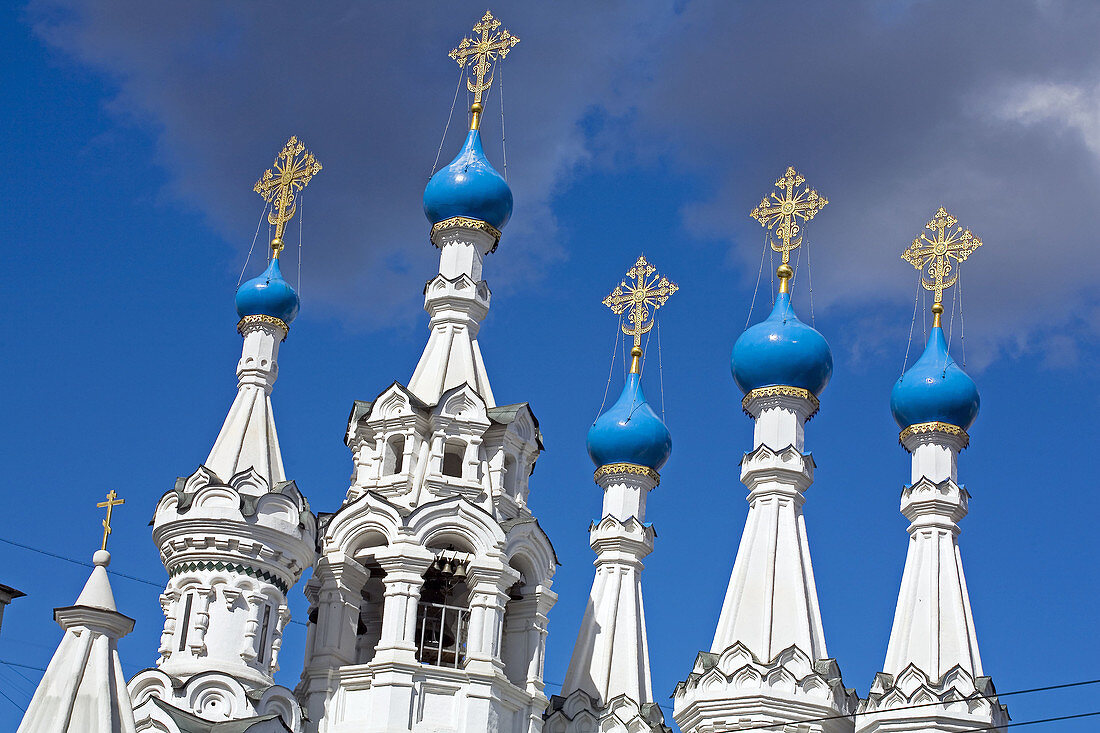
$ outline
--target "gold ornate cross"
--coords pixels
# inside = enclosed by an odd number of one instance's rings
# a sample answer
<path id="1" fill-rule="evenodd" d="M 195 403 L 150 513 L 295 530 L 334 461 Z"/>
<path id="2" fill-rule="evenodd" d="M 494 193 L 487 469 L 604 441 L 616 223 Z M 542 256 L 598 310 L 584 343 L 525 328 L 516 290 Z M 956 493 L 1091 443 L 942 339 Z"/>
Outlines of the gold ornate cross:
<path id="1" fill-rule="evenodd" d="M 943 291 L 956 283 L 958 278 L 957 266 L 952 264 L 952 260 L 960 264 L 983 243 L 969 230 L 957 225 L 958 221 L 941 206 L 925 227 L 934 233 L 934 240 L 922 232 L 902 255 L 902 259 L 906 260 L 921 272 L 921 283 L 925 289 L 934 293 L 932 309 L 934 315 L 933 326 L 939 326 L 943 311 L 942 298 Z"/>
<path id="2" fill-rule="evenodd" d="M 450 52 L 449 57 L 456 61 L 460 67 L 465 67 L 468 61 L 472 61 L 472 78 L 467 78 L 467 89 L 475 95 L 471 110 L 472 115 L 471 129 L 478 129 L 482 107 L 482 94 L 491 87 L 493 80 L 492 64 L 497 58 L 504 59 L 512 48 L 520 42 L 519 38 L 511 34 L 506 29 L 497 34 L 496 29 L 502 24 L 487 10 L 481 21 L 473 27 L 474 39 L 464 37 L 458 46 Z"/>
<path id="3" fill-rule="evenodd" d="M 679 287 L 664 276 L 656 273 L 656 269 L 642 255 L 627 272 L 623 280 L 602 302 L 606 306 L 617 316 L 627 312 L 627 322 L 620 325 L 624 334 L 633 336 L 633 340 L 631 373 L 640 373 L 641 335 L 651 330 L 654 324 L 655 311 L 664 305 L 670 296 L 678 291 Z"/>
<path id="4" fill-rule="evenodd" d="M 755 209 L 749 215 L 768 229 L 774 228 L 782 243 L 777 245 L 773 240 L 769 242 L 774 251 L 781 253 L 782 261 L 776 275 L 781 279 L 780 292 L 788 292 L 788 281 L 793 275 L 793 270 L 789 266 L 790 252 L 801 245 L 799 220 L 809 221 L 829 202 L 814 189 L 806 187 L 794 190 L 806 181 L 794 168 L 789 166 L 784 176 L 778 179 L 774 185 L 784 194 L 782 198 L 772 191 L 770 200 L 766 195 Z"/>
<path id="5" fill-rule="evenodd" d="M 258 193 L 269 203 L 273 204 L 268 216 L 269 223 L 275 226 L 275 235 L 271 243 L 274 256 L 278 257 L 283 247 L 282 237 L 286 225 L 296 213 L 296 194 L 308 184 L 314 175 L 322 169 L 321 165 L 296 137 L 292 136 L 276 159 L 273 168 L 266 170 L 254 187 L 254 191 Z"/>
<path id="6" fill-rule="evenodd" d="M 97 508 L 106 508 L 106 517 L 102 522 L 104 530 L 101 547 L 102 550 L 106 550 L 108 538 L 112 530 L 110 524 L 112 515 L 113 507 L 124 504 L 125 500 L 117 497 L 115 490 L 113 489 L 108 492 L 106 501 L 97 503 Z"/>

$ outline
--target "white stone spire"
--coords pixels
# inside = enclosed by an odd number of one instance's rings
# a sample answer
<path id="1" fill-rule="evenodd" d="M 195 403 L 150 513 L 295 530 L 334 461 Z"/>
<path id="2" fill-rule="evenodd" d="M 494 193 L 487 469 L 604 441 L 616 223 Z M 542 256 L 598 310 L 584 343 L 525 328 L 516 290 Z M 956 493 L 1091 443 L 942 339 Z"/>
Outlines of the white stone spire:
<path id="1" fill-rule="evenodd" d="M 131 733 L 136 731 L 134 717 L 117 650 L 117 641 L 132 630 L 135 622 L 117 611 L 106 570 L 111 558 L 107 550 L 98 550 L 93 557 L 95 566 L 82 592 L 73 606 L 54 609 L 54 618 L 64 630 L 64 636 L 37 689 L 18 729 L 18 733 Z"/>
<path id="2" fill-rule="evenodd" d="M 770 724 L 846 714 L 854 708 L 855 695 L 845 690 L 835 661 L 828 658 L 802 509 L 805 491 L 813 483 L 813 457 L 804 451 L 804 424 L 817 408 L 817 399 L 805 389 L 780 386 L 754 389 L 745 398 L 743 405 L 755 420 L 754 449 L 741 460 L 741 479 L 749 490 L 749 512 L 710 652 L 700 653 L 688 679 L 678 685 L 674 697 L 674 716 L 684 733 L 718 730 L 745 724 Z M 852 720 L 840 718 L 822 724 L 822 731 L 852 731 Z"/>
<path id="3" fill-rule="evenodd" d="M 652 552 L 655 535 L 653 527 L 645 523 L 646 496 L 660 482 L 657 472 L 639 465 L 618 463 L 600 468 L 595 479 L 604 492 L 602 518 L 590 527 L 591 545 L 596 554 L 596 572 L 589 599 L 560 696 L 553 698 L 547 720 L 547 730 L 574 733 L 625 731 L 666 731 L 659 706 L 654 704 L 641 580 L 642 560 Z"/>
<path id="4" fill-rule="evenodd" d="M 770 660 L 787 647 L 797 646 L 812 659 L 828 658 L 802 509 L 804 493 L 813 482 L 814 463 L 810 454 L 804 454 L 804 423 L 816 405 L 801 396 L 778 395 L 756 397 L 748 406 L 755 418 L 754 449 L 741 460 L 741 479 L 749 490 L 749 512 L 710 652 L 719 653 L 739 641 L 762 660 Z"/>
<path id="5" fill-rule="evenodd" d="M 205 465 L 224 480 L 251 468 L 271 486 L 285 480 L 285 476 L 270 397 L 278 372 L 278 354 L 280 345 L 287 335 L 287 325 L 275 317 L 251 316 L 242 319 L 239 328 L 244 340 L 241 357 L 237 365 L 238 391 Z"/>
<path id="6" fill-rule="evenodd" d="M 425 284 L 425 309 L 430 315 L 430 337 L 408 386 L 409 390 L 427 405 L 436 405 L 442 394 L 455 387 L 469 383 L 490 409 L 496 406 L 477 339 L 479 328 L 489 309 L 491 293 L 482 276 L 483 257 L 495 249 L 501 233 L 485 223 L 472 219 L 456 218 L 448 222 L 449 227 L 433 229 L 432 241 L 441 250 L 439 274 Z"/>
<path id="7" fill-rule="evenodd" d="M 910 537 L 903 576 L 883 672 L 876 676 L 867 699 L 861 703 L 856 731 L 871 733 L 908 730 L 949 731 L 986 725 L 1002 725 L 1008 721 L 1007 711 L 998 701 L 990 678 L 984 677 L 958 542 L 959 522 L 968 512 L 969 493 L 957 483 L 957 456 L 969 440 L 964 430 L 942 423 L 926 423 L 905 429 L 901 440 L 912 459 L 912 483 L 901 492 L 901 512 L 911 523 L 908 529 Z M 919 701 L 944 700 L 944 707 L 910 707 Z"/>

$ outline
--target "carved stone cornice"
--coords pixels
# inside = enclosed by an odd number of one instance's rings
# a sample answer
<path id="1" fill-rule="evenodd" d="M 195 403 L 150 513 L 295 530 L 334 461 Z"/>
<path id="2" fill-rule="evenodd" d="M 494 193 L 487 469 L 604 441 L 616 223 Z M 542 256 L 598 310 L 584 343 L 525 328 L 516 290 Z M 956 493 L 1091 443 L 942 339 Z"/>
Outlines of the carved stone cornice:
<path id="1" fill-rule="evenodd" d="M 282 329 L 283 333 L 281 341 L 285 341 L 289 332 L 289 325 L 281 319 L 268 315 L 258 314 L 256 315 L 251 315 L 241 318 L 237 325 L 238 332 L 243 336 L 244 334 L 244 327 L 255 324 L 267 324 Z"/>
<path id="2" fill-rule="evenodd" d="M 810 404 L 811 408 L 806 417 L 808 421 L 820 408 L 819 400 L 812 392 L 807 389 L 784 385 L 774 385 L 754 389 L 748 392 L 744 397 L 742 401 L 743 410 L 752 417 L 754 417 L 748 406 L 756 399 L 768 397 L 792 397 L 804 400 Z"/>
<path id="3" fill-rule="evenodd" d="M 593 478 L 597 483 L 599 479 L 604 476 L 623 473 L 628 474 L 634 474 L 648 477 L 655 482 L 655 486 L 659 484 L 660 480 L 660 474 L 651 468 L 631 463 L 611 463 L 600 467 L 594 472 Z"/>
<path id="4" fill-rule="evenodd" d="M 494 240 L 493 247 L 489 250 L 490 254 L 497 248 L 501 235 L 501 231 L 484 221 L 468 217 L 457 216 L 438 222 L 432 226 L 430 236 L 434 244 L 436 235 L 440 232 L 451 229 L 467 229 L 484 232 L 490 235 Z"/>
<path id="5" fill-rule="evenodd" d="M 969 437 L 966 431 L 960 427 L 948 423 L 937 421 L 930 422 L 918 423 L 907 427 L 900 432 L 899 437 L 899 443 L 904 445 L 907 438 L 913 436 L 938 433 L 950 436 L 955 436 L 959 438 L 962 448 L 968 447 Z"/>

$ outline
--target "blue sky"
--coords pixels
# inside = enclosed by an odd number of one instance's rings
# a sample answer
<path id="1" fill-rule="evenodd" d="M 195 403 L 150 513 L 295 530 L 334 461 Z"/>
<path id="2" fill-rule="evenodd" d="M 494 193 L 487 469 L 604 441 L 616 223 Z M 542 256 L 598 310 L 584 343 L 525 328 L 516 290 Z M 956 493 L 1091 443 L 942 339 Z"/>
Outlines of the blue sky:
<path id="1" fill-rule="evenodd" d="M 710 642 L 747 509 L 736 466 L 752 435 L 728 369 L 729 350 L 746 322 L 759 267 L 763 232 L 746 214 L 791 163 L 832 202 L 809 226 L 816 326 L 832 344 L 837 369 L 806 436 L 819 468 L 805 508 L 828 646 L 849 685 L 864 695 L 885 654 L 907 540 L 897 498 L 910 469 L 887 405 L 905 355 L 916 273 L 898 256 L 942 202 L 986 242 L 964 268 L 967 368 L 982 389 L 982 409 L 959 473 L 973 497 L 960 540 L 984 664 L 1002 692 L 1095 677 L 1097 574 L 1092 537 L 1098 504 L 1091 455 L 1098 399 L 1092 366 L 1100 355 L 1099 259 L 1094 251 L 1100 176 L 1100 55 L 1094 49 L 1100 14 L 1092 5 L 1021 3 L 849 3 L 841 9 L 796 3 L 499 4 L 493 10 L 522 40 L 503 68 L 509 176 L 518 205 L 484 272 L 495 298 L 481 335 L 486 364 L 499 402 L 530 401 L 548 445 L 532 480 L 531 506 L 560 554 L 546 674 L 550 693 L 563 678 L 593 574 L 587 529 L 601 508 L 583 438 L 603 399 L 616 321 L 599 302 L 641 251 L 682 288 L 661 313 L 661 373 L 651 350 L 644 381 L 652 403 L 664 402 L 675 449 L 648 507 L 659 536 L 643 577 L 656 695 L 670 717 L 668 694 Z M 448 116 L 457 70 L 445 55 L 485 9 L 473 3 L 329 4 L 304 17 L 276 4 L 156 6 L 43 1 L 0 9 L 7 175 L 1 178 L 4 316 L 1 321 L 7 521 L 0 538 L 88 560 L 101 535 L 95 502 L 113 487 L 128 501 L 116 514 L 112 569 L 160 584 L 166 578 L 146 526 L 158 498 L 205 458 L 232 399 L 240 344 L 232 298 L 263 204 L 250 187 L 291 133 L 301 136 L 325 166 L 303 199 L 302 311 L 283 350 L 274 403 L 286 468 L 319 512 L 338 508 L 352 467 L 342 436 L 352 399 L 371 399 L 394 379 L 407 382 L 427 336 L 420 287 L 437 270 L 419 200 Z M 5 613 L 0 660 L 43 668 L 61 636 L 50 610 L 73 602 L 89 570 L 0 542 L 0 581 L 29 593 Z M 138 623 L 120 649 L 127 674 L 153 664 L 162 620 L 156 587 L 115 576 L 117 604 Z M 1100 688 L 1006 698 L 1016 721 L 1100 709 Z M 0 689 L 25 707 L 39 672 L 0 665 Z M 279 680 L 293 687 L 300 669 L 304 627 L 289 627 Z M 501 163 L 498 89 L 484 130 L 490 157 Z M 14 729 L 21 713 L 0 698 L 0 728 Z M 442 152 L 445 163 L 460 145 L 461 123 L 453 123 Z M 808 284 L 799 278 L 795 306 L 810 320 Z M 1094 730 L 1089 720 L 1050 725 L 1050 731 Z M 764 281 L 752 320 L 762 317 L 770 294 Z M 298 588 L 290 597 L 296 619 L 306 616 Z M 958 321 L 952 348 L 961 359 Z"/>

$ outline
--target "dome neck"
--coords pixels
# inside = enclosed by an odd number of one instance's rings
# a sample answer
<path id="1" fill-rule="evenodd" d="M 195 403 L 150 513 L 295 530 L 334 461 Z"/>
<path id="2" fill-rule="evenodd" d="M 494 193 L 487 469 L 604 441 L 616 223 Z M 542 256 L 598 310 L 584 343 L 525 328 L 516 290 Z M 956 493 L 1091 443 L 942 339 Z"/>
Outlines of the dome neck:
<path id="1" fill-rule="evenodd" d="M 641 375 L 641 361 L 643 354 L 642 349 L 638 346 L 634 346 L 631 351 L 631 366 L 630 364 L 629 374 Z"/>
<path id="2" fill-rule="evenodd" d="M 483 107 L 481 103 L 475 101 L 470 108 L 470 124 L 469 131 L 475 131 L 479 130 Z"/>

